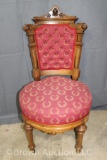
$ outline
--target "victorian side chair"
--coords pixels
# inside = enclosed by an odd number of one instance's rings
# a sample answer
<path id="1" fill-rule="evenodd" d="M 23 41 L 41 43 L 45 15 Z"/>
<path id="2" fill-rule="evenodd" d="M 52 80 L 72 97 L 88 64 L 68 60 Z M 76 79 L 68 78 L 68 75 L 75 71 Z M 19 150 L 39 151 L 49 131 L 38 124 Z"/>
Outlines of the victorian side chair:
<path id="1" fill-rule="evenodd" d="M 34 80 L 22 88 L 19 94 L 19 100 L 24 122 L 25 122 L 25 128 L 28 139 L 29 147 L 31 151 L 35 151 L 35 145 L 33 139 L 33 128 L 43 131 L 47 133 L 54 134 L 61 133 L 68 130 L 74 129 L 76 136 L 76 144 L 75 146 L 77 154 L 81 152 L 83 135 L 87 128 L 86 123 L 88 119 L 90 111 L 92 100 L 92 96 L 87 85 L 79 81 L 77 81 L 80 75 L 79 63 L 80 63 L 81 52 L 83 43 L 82 42 L 82 37 L 84 32 L 87 28 L 87 25 L 84 23 L 74 23 L 79 19 L 75 16 L 69 16 L 62 13 L 57 6 L 54 6 L 50 12 L 46 15 L 38 17 L 34 17 L 33 20 L 36 24 L 27 24 L 22 28 L 27 34 L 29 41 L 29 46 L 32 63 L 33 68 L 32 73 Z M 40 78 L 44 76 L 46 78 Z"/>

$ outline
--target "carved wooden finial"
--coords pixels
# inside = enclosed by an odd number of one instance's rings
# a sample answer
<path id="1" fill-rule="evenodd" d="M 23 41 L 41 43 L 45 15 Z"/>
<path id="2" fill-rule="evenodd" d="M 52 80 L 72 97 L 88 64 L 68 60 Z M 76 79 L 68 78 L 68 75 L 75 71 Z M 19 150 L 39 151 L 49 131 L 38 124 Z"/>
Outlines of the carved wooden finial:
<path id="1" fill-rule="evenodd" d="M 89 27 L 84 23 L 83 25 L 82 25 L 83 32 L 84 31 Z"/>
<path id="2" fill-rule="evenodd" d="M 53 16 L 57 16 L 58 14 L 58 10 L 59 9 L 55 8 L 53 10 Z"/>
<path id="3" fill-rule="evenodd" d="M 55 5 L 48 14 L 47 17 L 53 18 L 54 17 L 62 17 L 64 14 L 59 10 L 58 6 Z"/>
<path id="4" fill-rule="evenodd" d="M 47 22 L 46 23 L 51 20 L 52 21 L 57 21 L 57 20 L 61 22 L 61 21 L 65 22 L 66 21 L 71 21 L 69 22 L 74 23 L 79 19 L 75 16 L 70 16 L 65 14 L 60 11 L 59 7 L 55 5 L 48 13 L 49 14 L 46 14 L 42 16 L 38 17 L 36 16 L 32 19 L 35 23 L 39 22 L 40 23 L 44 22 L 43 23 Z"/>

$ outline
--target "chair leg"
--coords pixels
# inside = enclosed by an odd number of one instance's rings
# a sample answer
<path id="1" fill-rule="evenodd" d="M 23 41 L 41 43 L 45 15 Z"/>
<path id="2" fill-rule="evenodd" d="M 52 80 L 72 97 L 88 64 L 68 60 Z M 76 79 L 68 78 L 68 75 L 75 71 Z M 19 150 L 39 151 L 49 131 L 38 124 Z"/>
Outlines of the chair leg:
<path id="1" fill-rule="evenodd" d="M 75 146 L 77 154 L 78 153 L 80 153 L 83 147 L 82 148 L 82 144 L 83 136 L 84 134 L 87 129 L 87 126 L 83 124 L 83 125 L 80 126 L 74 129 L 75 133 L 76 141 L 76 145 Z"/>
<path id="2" fill-rule="evenodd" d="M 25 128 L 28 141 L 29 145 L 27 146 L 31 149 L 30 150 L 35 152 L 35 145 L 33 141 L 33 127 L 26 123 L 25 124 Z"/>

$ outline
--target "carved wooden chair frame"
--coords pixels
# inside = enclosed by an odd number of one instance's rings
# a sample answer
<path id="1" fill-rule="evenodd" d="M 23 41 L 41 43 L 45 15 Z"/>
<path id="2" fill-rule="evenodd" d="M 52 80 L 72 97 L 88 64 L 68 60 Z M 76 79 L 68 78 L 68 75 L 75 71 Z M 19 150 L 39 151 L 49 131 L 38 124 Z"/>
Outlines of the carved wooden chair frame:
<path id="1" fill-rule="evenodd" d="M 24 25 L 23 29 L 27 34 L 29 42 L 28 46 L 29 46 L 32 63 L 33 68 L 32 73 L 34 80 L 40 80 L 41 75 L 42 76 L 54 75 L 67 75 L 72 76 L 72 79 L 77 81 L 80 75 L 80 71 L 79 66 L 82 48 L 83 43 L 82 42 L 82 37 L 84 33 L 84 32 L 87 28 L 87 25 L 84 23 L 80 23 L 76 24 L 75 22 L 79 19 L 75 16 L 69 16 L 62 13 L 57 6 L 54 6 L 50 12 L 46 15 L 38 17 L 34 17 L 32 20 L 36 23 L 34 24 L 28 24 Z M 76 38 L 75 51 L 74 66 L 73 70 L 64 70 L 66 69 L 58 70 L 40 70 L 38 63 L 38 59 L 36 51 L 36 45 L 34 37 L 34 30 L 44 24 L 69 24 L 71 27 L 76 29 Z M 28 139 L 29 145 L 30 150 L 34 151 L 35 145 L 33 141 L 33 132 L 32 134 L 33 128 L 34 128 L 38 129 L 47 133 L 54 134 L 61 133 L 68 130 L 74 129 L 75 132 L 77 136 L 76 145 L 75 145 L 77 153 L 78 153 L 81 151 L 82 147 L 82 141 L 83 135 L 87 128 L 86 125 L 85 125 L 88 119 L 88 115 L 81 119 L 75 122 L 69 124 L 59 125 L 44 125 L 36 123 L 30 120 L 23 115 L 23 118 L 25 122 L 25 127 Z"/>

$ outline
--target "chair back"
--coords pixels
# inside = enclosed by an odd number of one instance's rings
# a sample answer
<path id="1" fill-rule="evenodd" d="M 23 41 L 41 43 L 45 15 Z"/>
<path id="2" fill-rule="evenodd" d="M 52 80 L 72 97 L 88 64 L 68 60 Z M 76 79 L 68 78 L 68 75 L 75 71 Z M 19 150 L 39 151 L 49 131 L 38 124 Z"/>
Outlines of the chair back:
<path id="1" fill-rule="evenodd" d="M 32 74 L 33 72 L 33 77 L 35 80 L 39 80 L 40 76 L 57 75 L 69 75 L 73 77 L 71 78 L 76 80 L 79 78 L 80 72 L 79 66 L 81 54 L 82 46 L 82 38 L 83 34 L 87 27 L 88 26 L 84 23 L 80 23 L 76 24 L 74 23 L 79 19 L 75 16 L 69 16 L 62 13 L 57 6 L 54 6 L 50 12 L 46 15 L 38 17 L 35 17 L 32 19 L 35 23 L 35 25 L 32 24 L 28 24 L 23 27 L 24 31 L 26 31 L 27 35 L 29 39 L 29 45 L 31 57 L 33 67 Z"/>

